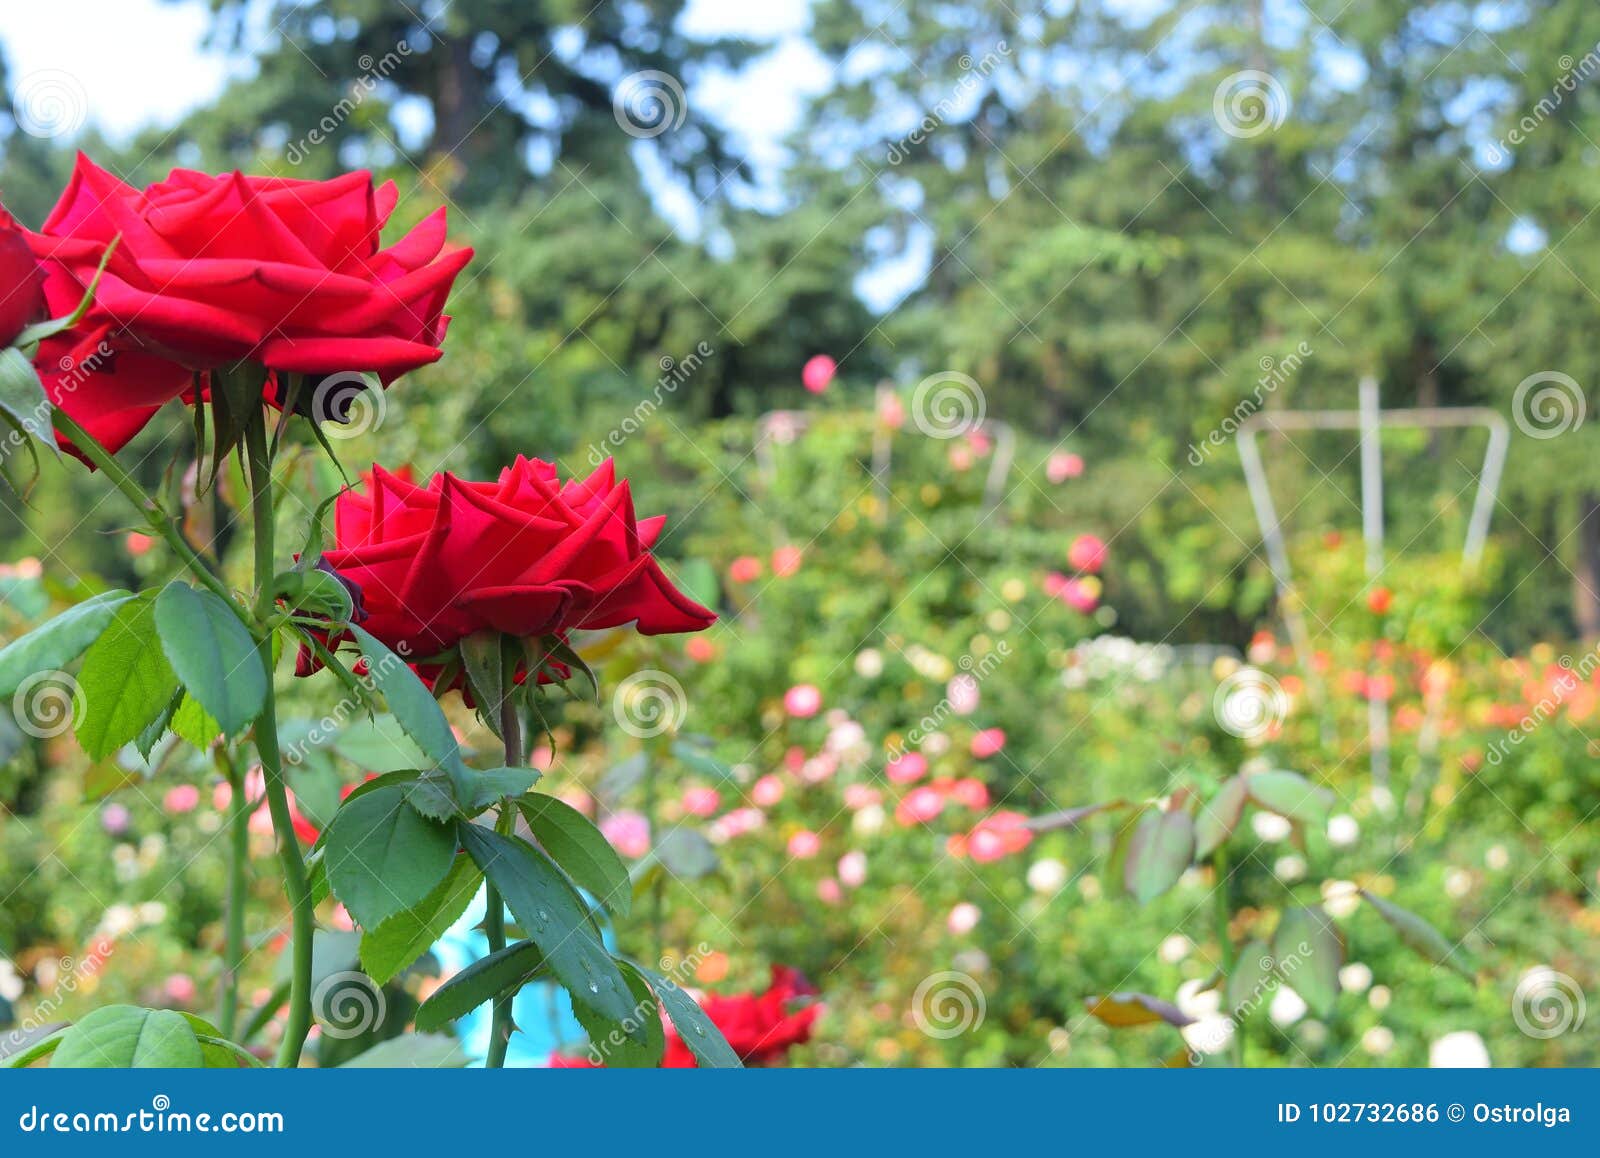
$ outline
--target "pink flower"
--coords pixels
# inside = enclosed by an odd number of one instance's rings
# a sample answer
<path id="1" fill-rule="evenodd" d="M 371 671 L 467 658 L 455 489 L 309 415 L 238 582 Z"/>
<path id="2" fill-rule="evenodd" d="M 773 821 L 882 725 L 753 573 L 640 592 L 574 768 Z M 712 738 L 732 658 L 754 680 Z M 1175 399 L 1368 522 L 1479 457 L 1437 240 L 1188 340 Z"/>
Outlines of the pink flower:
<path id="1" fill-rule="evenodd" d="M 970 672 L 963 672 L 958 674 L 949 681 L 946 688 L 946 697 L 950 704 L 952 711 L 959 715 L 969 715 L 978 707 L 981 698 L 977 680 Z"/>
<path id="2" fill-rule="evenodd" d="M 904 797 L 896 807 L 895 820 L 903 826 L 910 826 L 920 823 L 926 823 L 936 818 L 944 809 L 946 802 L 945 796 L 933 787 L 925 786 L 914 789 Z"/>
<path id="3" fill-rule="evenodd" d="M 717 655 L 716 645 L 702 635 L 692 635 L 686 640 L 684 649 L 687 657 L 695 663 L 704 664 L 713 661 Z"/>
<path id="4" fill-rule="evenodd" d="M 1092 576 L 1068 579 L 1058 596 L 1066 605 L 1083 614 L 1092 613 L 1098 604 L 1100 589 L 1099 581 Z"/>
<path id="5" fill-rule="evenodd" d="M 787 844 L 788 853 L 792 858 L 802 860 L 814 858 L 820 851 L 821 840 L 817 833 L 808 830 L 800 830 L 791 836 Z"/>
<path id="6" fill-rule="evenodd" d="M 981 810 L 989 805 L 989 793 L 984 783 L 970 776 L 956 781 L 950 787 L 948 794 L 950 799 L 963 806 L 973 810 Z"/>
<path id="7" fill-rule="evenodd" d="M 755 831 L 763 827 L 766 821 L 765 814 L 758 808 L 742 808 L 732 810 L 712 823 L 712 834 L 716 839 L 724 841 Z"/>
<path id="8" fill-rule="evenodd" d="M 763 808 L 770 808 L 781 802 L 785 793 L 784 783 L 777 775 L 768 774 L 757 779 L 751 787 L 751 799 L 757 805 Z"/>
<path id="9" fill-rule="evenodd" d="M 790 716 L 799 719 L 809 718 L 817 714 L 822 704 L 822 692 L 813 684 L 800 684 L 792 687 L 785 693 L 784 706 Z"/>
<path id="10" fill-rule="evenodd" d="M 1006 733 L 1000 728 L 990 728 L 979 732 L 973 736 L 971 743 L 971 751 L 974 758 L 985 759 L 999 753 L 1004 748 L 1006 741 Z"/>
<path id="11" fill-rule="evenodd" d="M 963 443 L 952 443 L 948 450 L 948 458 L 952 469 L 958 472 L 964 472 L 971 469 L 975 459 L 975 455 L 971 446 Z"/>
<path id="12" fill-rule="evenodd" d="M 760 559 L 754 556 L 745 555 L 735 558 L 729 566 L 729 577 L 732 582 L 741 584 L 750 583 L 760 578 L 763 573 L 763 565 Z"/>
<path id="13" fill-rule="evenodd" d="M 800 568 L 803 556 L 802 548 L 792 545 L 784 545 L 774 550 L 771 560 L 772 569 L 775 576 L 781 578 L 787 578 L 797 573 Z"/>
<path id="14" fill-rule="evenodd" d="M 959 856 L 964 850 L 977 862 L 988 863 L 1022 851 L 1032 842 L 1033 832 L 1027 825 L 1027 818 L 1018 812 L 999 811 L 981 821 L 964 840 L 964 848 L 953 848 L 952 852 Z"/>
<path id="15" fill-rule="evenodd" d="M 1046 595 L 1052 598 L 1063 598 L 1066 590 L 1072 581 L 1063 573 L 1056 571 L 1052 571 L 1047 574 L 1043 583 L 1043 589 Z"/>
<path id="16" fill-rule="evenodd" d="M 1067 479 L 1080 477 L 1084 470 L 1084 461 L 1079 455 L 1067 452 L 1057 452 L 1050 455 L 1046 467 L 1046 477 L 1052 484 L 1059 484 Z"/>
<path id="17" fill-rule="evenodd" d="M 608 815 L 599 825 L 601 832 L 621 855 L 636 859 L 642 857 L 649 851 L 651 844 L 651 831 L 648 819 L 638 812 L 630 810 L 623 810 Z"/>
<path id="18" fill-rule="evenodd" d="M 886 776 L 892 783 L 907 784 L 915 782 L 928 772 L 927 759 L 917 752 L 904 752 L 888 762 L 885 768 Z"/>
<path id="19" fill-rule="evenodd" d="M 1079 572 L 1094 573 L 1099 571 L 1104 564 L 1107 554 L 1106 544 L 1095 535 L 1083 534 L 1074 539 L 1069 547 L 1067 556 L 1069 565 Z"/>
<path id="20" fill-rule="evenodd" d="M 851 850 L 841 857 L 837 865 L 838 880 L 847 887 L 854 888 L 861 886 L 866 881 L 867 869 L 867 859 L 865 853 L 859 850 Z"/>
<path id="21" fill-rule="evenodd" d="M 959 936 L 967 934 L 975 928 L 981 917 L 981 911 L 974 905 L 968 902 L 962 902 L 953 907 L 947 919 L 947 928 L 951 934 Z"/>
<path id="22" fill-rule="evenodd" d="M 784 765 L 787 771 L 798 775 L 804 766 L 807 759 L 805 751 L 800 745 L 792 745 L 786 751 L 784 757 Z"/>
<path id="23" fill-rule="evenodd" d="M 155 544 L 155 540 L 152 536 L 139 532 L 129 532 L 125 539 L 125 546 L 129 555 L 136 558 L 144 555 L 150 551 Z"/>
<path id="24" fill-rule="evenodd" d="M 891 429 L 899 429 L 904 425 L 906 414 L 904 404 L 898 395 L 889 390 L 880 390 L 878 397 L 878 416 L 883 425 Z"/>
<path id="25" fill-rule="evenodd" d="M 682 798 L 682 805 L 685 811 L 691 815 L 699 817 L 709 817 L 715 814 L 721 806 L 721 796 L 715 789 L 704 786 L 692 786 L 684 791 Z"/>
<path id="26" fill-rule="evenodd" d="M 126 832 L 131 820 L 131 815 L 126 807 L 120 803 L 112 802 L 102 808 L 100 817 L 102 827 L 107 834 L 114 836 L 119 836 Z"/>
<path id="27" fill-rule="evenodd" d="M 837 365 L 833 358 L 825 354 L 817 354 L 808 359 L 802 370 L 802 382 L 806 390 L 815 394 L 819 394 L 826 390 L 835 377 Z"/>
<path id="28" fill-rule="evenodd" d="M 181 784 L 173 787 L 166 792 L 163 798 L 163 809 L 171 815 L 181 815 L 192 811 L 198 806 L 200 799 L 200 790 L 192 784 Z"/>
<path id="29" fill-rule="evenodd" d="M 809 784 L 819 784 L 831 778 L 837 772 L 838 760 L 832 753 L 823 752 L 807 760 L 800 771 L 801 779 Z"/>
<path id="30" fill-rule="evenodd" d="M 843 796 L 846 807 L 852 811 L 857 811 L 881 803 L 882 795 L 877 789 L 865 784 L 851 784 L 845 787 Z"/>
<path id="31" fill-rule="evenodd" d="M 817 894 L 820 900 L 829 905 L 838 905 L 842 899 L 842 891 L 839 882 L 832 878 L 825 878 L 817 884 Z"/>
<path id="32" fill-rule="evenodd" d="M 187 1005 L 195 999 L 197 992 L 197 987 L 192 977 L 184 973 L 176 973 L 168 977 L 163 986 L 163 992 L 168 1000 L 179 1005 Z"/>

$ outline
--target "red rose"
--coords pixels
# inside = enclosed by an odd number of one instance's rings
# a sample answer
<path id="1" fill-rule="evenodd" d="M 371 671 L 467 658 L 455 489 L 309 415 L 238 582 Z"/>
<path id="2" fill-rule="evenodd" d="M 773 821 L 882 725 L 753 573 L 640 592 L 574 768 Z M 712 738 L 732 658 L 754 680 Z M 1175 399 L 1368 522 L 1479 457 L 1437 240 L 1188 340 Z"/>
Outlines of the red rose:
<path id="1" fill-rule="evenodd" d="M 34 361 L 49 400 L 84 427 L 97 440 L 114 453 L 136 435 L 162 405 L 189 390 L 193 378 L 190 370 L 139 347 L 125 335 L 118 336 L 110 324 L 82 325 L 43 340 Z M 64 449 L 74 449 L 63 439 Z"/>
<path id="2" fill-rule="evenodd" d="M 138 338 L 148 349 L 194 370 L 252 360 L 274 370 L 315 374 L 374 370 L 386 381 L 436 359 L 448 319 L 441 312 L 451 285 L 472 254 L 467 248 L 444 253 L 445 217 L 442 207 L 393 246 L 381 250 L 378 236 L 398 196 L 392 182 L 375 189 L 370 174 L 361 171 L 323 182 L 245 176 L 237 172 L 213 176 L 181 168 L 141 192 L 79 155 L 73 178 L 38 234 L 29 236 L 37 257 L 68 276 L 46 286 L 54 312 L 68 311 L 91 281 L 113 237 L 121 238 L 98 287 L 93 315 Z"/>
<path id="3" fill-rule="evenodd" d="M 368 617 L 362 626 L 390 647 L 421 658 L 448 650 L 469 634 L 488 629 L 523 637 L 557 635 L 573 629 L 600 629 L 634 622 L 644 635 L 699 631 L 712 623 L 716 615 L 676 590 L 650 552 L 665 518 L 636 520 L 627 483 L 615 481 L 613 463 L 608 459 L 586 480 L 560 483 L 555 465 L 521 457 L 494 482 L 471 482 L 443 472 L 422 486 L 375 466 L 366 493 L 346 492 L 335 505 L 335 544 L 323 557 L 342 576 L 360 586 Z"/>
<path id="4" fill-rule="evenodd" d="M 8 212 L 0 207 L 0 347 L 10 346 L 26 325 L 45 319 L 47 309 L 44 292 L 44 276 L 28 244 L 26 236 Z"/>

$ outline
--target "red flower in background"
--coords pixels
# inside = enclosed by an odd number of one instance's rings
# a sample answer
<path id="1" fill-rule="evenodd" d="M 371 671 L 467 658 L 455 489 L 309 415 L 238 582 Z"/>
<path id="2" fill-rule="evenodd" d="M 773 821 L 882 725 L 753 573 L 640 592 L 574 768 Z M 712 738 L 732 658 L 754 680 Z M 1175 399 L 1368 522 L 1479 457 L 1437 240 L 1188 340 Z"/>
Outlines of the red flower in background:
<path id="1" fill-rule="evenodd" d="M 445 651 L 473 632 L 492 630 L 526 638 L 559 635 L 574 629 L 600 629 L 632 623 L 645 635 L 699 631 L 713 623 L 715 614 L 684 595 L 670 582 L 650 552 L 665 518 L 636 519 L 627 482 L 617 482 L 609 459 L 586 480 L 561 483 L 555 465 L 520 457 L 493 482 L 472 482 L 442 472 L 420 487 L 406 477 L 375 466 L 364 492 L 347 492 L 336 501 L 335 544 L 323 558 L 341 577 L 359 586 L 368 617 L 362 626 L 391 648 L 422 658 Z"/>
<path id="2" fill-rule="evenodd" d="M 97 289 L 93 315 L 136 337 L 146 348 L 190 369 L 206 369 L 250 359 L 274 370 L 319 374 L 372 370 L 387 380 L 437 359 L 448 320 L 442 313 L 445 298 L 471 250 L 445 251 L 445 216 L 442 207 L 390 248 L 380 248 L 379 233 L 398 200 L 393 183 L 374 188 L 370 173 L 360 171 L 322 182 L 228 173 L 214 176 L 182 168 L 140 191 L 79 155 L 72 179 L 37 235 L 31 235 L 34 251 L 51 272 L 46 291 L 55 314 L 69 311 L 92 280 L 113 238 L 121 237 Z"/>
<path id="3" fill-rule="evenodd" d="M 765 1065 L 780 1061 L 792 1046 L 808 1041 L 823 1007 L 812 999 L 818 992 L 797 969 L 773 964 L 770 987 L 764 992 L 724 996 L 708 995 L 699 1000 L 702 1008 L 746 1065 Z M 666 1027 L 666 1046 L 661 1068 L 697 1068 L 695 1057 L 671 1025 Z M 597 1068 L 598 1063 L 588 1056 L 577 1057 L 556 1055 L 549 1060 L 553 1068 Z"/>

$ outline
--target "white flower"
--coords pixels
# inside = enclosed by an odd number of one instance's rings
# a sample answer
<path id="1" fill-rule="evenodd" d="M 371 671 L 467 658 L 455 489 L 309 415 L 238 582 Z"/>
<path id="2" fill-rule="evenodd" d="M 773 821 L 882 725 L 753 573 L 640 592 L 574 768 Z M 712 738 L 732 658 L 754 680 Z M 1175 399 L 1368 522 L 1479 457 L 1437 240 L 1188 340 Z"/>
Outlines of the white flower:
<path id="1" fill-rule="evenodd" d="M 1509 853 L 1503 845 L 1496 844 L 1488 849 L 1485 858 L 1486 866 L 1496 871 L 1504 870 L 1509 864 Z"/>
<path id="2" fill-rule="evenodd" d="M 1491 1064 L 1486 1045 L 1478 1033 L 1471 1031 L 1453 1031 L 1432 1042 L 1429 1051 L 1429 1068 L 1489 1068 Z"/>
<path id="3" fill-rule="evenodd" d="M 1257 812 L 1252 815 L 1252 827 L 1258 839 L 1264 842 L 1276 842 L 1286 839 L 1292 831 L 1292 824 L 1288 819 L 1273 813 Z"/>
<path id="4" fill-rule="evenodd" d="M 1287 1027 L 1304 1017 L 1308 1010 L 1308 1004 L 1287 985 L 1279 985 L 1275 991 L 1269 1006 L 1269 1016 L 1273 1023 L 1281 1027 Z"/>
<path id="5" fill-rule="evenodd" d="M 1341 847 L 1352 845 L 1358 839 L 1360 831 L 1359 823 L 1350 815 L 1341 813 L 1330 817 L 1327 826 L 1327 833 L 1330 844 Z"/>
<path id="6" fill-rule="evenodd" d="M 1360 962 L 1352 962 L 1342 967 L 1339 972 L 1339 979 L 1342 988 L 1353 993 L 1362 993 L 1372 984 L 1373 975 L 1369 966 Z"/>
<path id="7" fill-rule="evenodd" d="M 958 936 L 971 932 L 977 925 L 981 917 L 981 910 L 975 905 L 969 902 L 962 902 L 953 907 L 947 919 L 947 927 L 950 933 Z"/>
<path id="8" fill-rule="evenodd" d="M 1179 985 L 1174 1001 L 1181 1011 L 1189 1016 L 1198 1019 L 1203 1019 L 1217 1015 L 1220 1009 L 1221 997 L 1218 987 L 1204 988 L 1205 982 L 1198 978 L 1186 980 Z"/>
<path id="9" fill-rule="evenodd" d="M 1161 960 L 1168 964 L 1176 964 L 1188 956 L 1193 947 L 1192 942 L 1186 935 L 1175 933 L 1164 939 L 1159 947 L 1158 954 Z"/>
<path id="10" fill-rule="evenodd" d="M 1289 883 L 1297 881 L 1304 877 L 1307 868 L 1305 860 L 1297 855 L 1286 855 L 1277 859 L 1274 865 L 1274 873 L 1282 882 Z"/>
<path id="11" fill-rule="evenodd" d="M 1389 988 L 1383 985 L 1375 985 L 1369 993 L 1369 1003 L 1372 1008 L 1380 1011 L 1388 1007 L 1392 998 L 1392 994 Z"/>
<path id="12" fill-rule="evenodd" d="M 1031 865 L 1027 873 L 1027 882 L 1030 888 L 1039 893 L 1052 895 L 1060 890 L 1067 880 L 1068 874 L 1066 866 L 1058 860 L 1050 858 L 1042 858 Z"/>
<path id="13" fill-rule="evenodd" d="M 1351 881 L 1332 879 L 1324 882 L 1321 888 L 1325 909 L 1331 917 L 1339 918 L 1349 917 L 1359 907 L 1361 898 L 1357 885 Z"/>
<path id="14" fill-rule="evenodd" d="M 1447 873 L 1445 880 L 1445 892 L 1452 898 L 1459 899 L 1464 897 L 1471 892 L 1473 883 L 1471 874 L 1464 869 L 1454 868 Z"/>
<path id="15" fill-rule="evenodd" d="M 1384 1026 L 1375 1026 L 1368 1029 L 1362 1036 L 1361 1045 L 1367 1052 L 1376 1056 L 1383 1056 L 1392 1050 L 1395 1039 L 1392 1030 Z"/>
<path id="16" fill-rule="evenodd" d="M 1180 1030 L 1182 1037 L 1191 1050 L 1203 1054 L 1215 1054 L 1227 1049 L 1235 1030 L 1234 1020 L 1220 1015 L 1214 1015 L 1201 1018 Z"/>
<path id="17" fill-rule="evenodd" d="M 884 667 L 883 655 L 877 649 L 869 648 L 863 650 L 856 655 L 854 662 L 854 667 L 857 674 L 864 678 L 873 679 L 881 675 Z"/>
<path id="18" fill-rule="evenodd" d="M 856 812 L 852 820 L 852 827 L 857 834 L 868 836 L 877 834 L 883 828 L 885 821 L 885 812 L 881 805 L 873 804 L 864 807 Z"/>

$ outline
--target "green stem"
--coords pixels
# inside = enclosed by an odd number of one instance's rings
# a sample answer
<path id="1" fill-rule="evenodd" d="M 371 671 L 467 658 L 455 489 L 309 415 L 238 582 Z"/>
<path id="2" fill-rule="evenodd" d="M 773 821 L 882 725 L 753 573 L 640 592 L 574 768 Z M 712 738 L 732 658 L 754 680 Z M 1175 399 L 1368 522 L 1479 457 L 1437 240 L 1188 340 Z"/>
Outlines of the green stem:
<path id="1" fill-rule="evenodd" d="M 292 972 L 288 1019 L 278 1057 L 279 1067 L 296 1069 L 311 1025 L 311 993 L 314 910 L 307 872 L 292 820 L 277 734 L 272 634 L 259 635 L 256 648 L 266 674 L 267 694 L 254 733 L 264 775 L 266 796 L 276 835 L 276 843 L 292 914 Z M 258 621 L 267 619 L 272 609 L 271 579 L 274 573 L 274 523 L 271 462 L 266 446 L 264 417 L 259 414 L 250 416 L 245 434 L 254 534 Z"/>
<path id="2" fill-rule="evenodd" d="M 245 934 L 245 909 L 247 900 L 248 824 L 250 812 L 244 784 L 228 751 L 223 746 L 217 756 L 231 790 L 230 810 L 227 823 L 229 831 L 228 884 L 226 904 L 224 962 L 220 999 L 219 1027 L 224 1038 L 234 1040 L 239 1004 L 239 983 Z"/>
<path id="3" fill-rule="evenodd" d="M 514 994 L 504 994 L 496 998 L 492 1008 L 491 1038 L 486 1063 L 486 1068 L 503 1068 L 513 1027 L 513 1008 Z M 524 761 L 520 720 L 516 711 L 510 673 L 503 673 L 503 697 L 500 710 L 500 724 L 505 747 L 505 762 L 508 767 L 519 767 Z M 491 954 L 506 947 L 504 906 L 500 893 L 491 881 L 486 888 L 486 915 L 485 930 Z M 509 831 L 514 820 L 514 814 L 502 802 L 496 828 Z"/>
<path id="4" fill-rule="evenodd" d="M 1212 863 L 1216 878 L 1214 893 L 1216 930 L 1221 952 L 1223 977 L 1220 984 L 1226 1003 L 1228 983 L 1237 968 L 1237 951 L 1230 934 L 1229 879 L 1229 866 L 1226 845 L 1217 848 L 1213 855 Z M 1233 1066 L 1243 1068 L 1245 1064 L 1244 1024 L 1235 1011 L 1229 1010 L 1234 1018 L 1233 1032 L 1230 1041 L 1230 1053 Z"/>
<path id="5" fill-rule="evenodd" d="M 189 570 L 206 586 L 232 605 L 231 594 L 182 535 L 159 501 L 147 493 L 143 488 L 110 452 L 80 425 L 62 410 L 53 409 L 53 422 L 56 428 L 67 435 L 75 448 L 100 469 L 147 519 L 151 527 L 169 543 Z"/>

